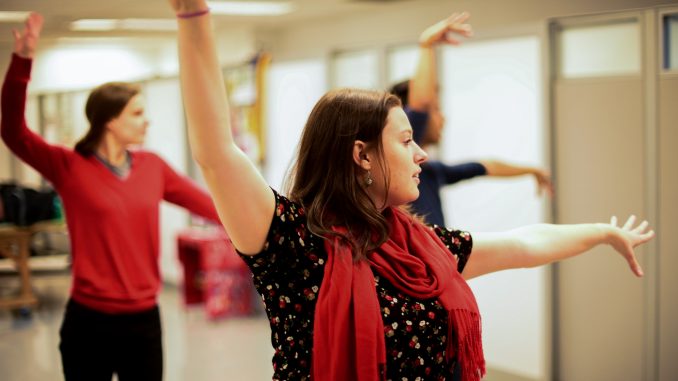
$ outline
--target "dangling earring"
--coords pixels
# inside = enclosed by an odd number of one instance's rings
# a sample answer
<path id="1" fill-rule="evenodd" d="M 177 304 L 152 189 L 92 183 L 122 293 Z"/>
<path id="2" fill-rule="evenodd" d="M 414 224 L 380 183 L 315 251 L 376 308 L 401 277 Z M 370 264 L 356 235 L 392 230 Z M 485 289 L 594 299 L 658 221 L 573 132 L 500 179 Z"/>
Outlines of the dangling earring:
<path id="1" fill-rule="evenodd" d="M 372 177 L 371 173 L 372 172 L 368 170 L 365 177 L 365 183 L 367 187 L 371 186 L 373 184 L 374 180 Z"/>

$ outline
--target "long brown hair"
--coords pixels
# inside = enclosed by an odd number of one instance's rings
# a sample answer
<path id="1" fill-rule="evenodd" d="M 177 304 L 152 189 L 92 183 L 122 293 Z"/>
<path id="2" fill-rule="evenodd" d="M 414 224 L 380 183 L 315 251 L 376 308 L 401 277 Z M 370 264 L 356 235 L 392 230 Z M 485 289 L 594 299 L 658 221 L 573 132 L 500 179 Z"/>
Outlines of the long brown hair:
<path id="1" fill-rule="evenodd" d="M 85 136 L 78 141 L 75 146 L 75 151 L 84 156 L 88 156 L 94 153 L 102 138 L 106 130 L 106 124 L 112 119 L 116 118 L 123 110 L 130 100 L 140 92 L 140 88 L 138 85 L 121 82 L 110 82 L 99 86 L 91 91 L 85 106 L 85 114 L 91 126 Z"/>
<path id="2" fill-rule="evenodd" d="M 352 247 L 354 260 L 358 260 L 387 240 L 389 232 L 388 224 L 364 188 L 365 171 L 352 160 L 355 141 L 360 140 L 378 153 L 379 165 L 384 168 L 385 200 L 388 193 L 388 168 L 385 162 L 381 137 L 390 109 L 401 105 L 397 97 L 386 92 L 351 89 L 339 89 L 328 92 L 315 105 L 304 128 L 298 149 L 297 159 L 288 183 L 292 184 L 289 194 L 291 199 L 302 204 L 306 210 L 308 227 L 312 233 L 325 237 L 339 236 L 342 242 Z M 347 228 L 347 234 L 338 234 L 332 230 L 332 226 L 341 226 Z"/>

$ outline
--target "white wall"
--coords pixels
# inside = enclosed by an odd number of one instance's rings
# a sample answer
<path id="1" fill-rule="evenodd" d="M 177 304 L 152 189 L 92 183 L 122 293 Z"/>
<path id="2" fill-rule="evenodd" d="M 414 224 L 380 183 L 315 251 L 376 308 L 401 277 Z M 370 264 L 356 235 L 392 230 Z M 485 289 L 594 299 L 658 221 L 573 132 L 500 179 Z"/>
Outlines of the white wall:
<path id="1" fill-rule="evenodd" d="M 541 80 L 539 38 L 533 36 L 477 42 L 444 49 L 441 62 L 441 106 L 447 118 L 440 151 L 442 162 L 452 162 L 483 159 L 497 159 L 511 163 L 547 167 L 546 126 L 542 124 Z M 512 270 L 493 274 L 472 280 L 470 284 L 476 296 L 483 318 L 483 332 L 485 355 L 489 365 L 531 379 L 547 379 L 548 339 L 548 272 L 546 268 L 524 270 Z M 536 181 L 531 175 L 518 178 L 496 180 L 485 177 L 464 182 L 446 188 L 443 192 L 444 209 L 448 225 L 472 231 L 502 231 L 521 226 L 547 221 L 546 205 L 548 200 L 536 196 Z"/>
<path id="2" fill-rule="evenodd" d="M 379 74 L 379 56 L 377 51 L 373 49 L 341 52 L 332 57 L 332 86 L 340 88 L 354 88 L 373 89 L 381 87 Z"/>
<path id="3" fill-rule="evenodd" d="M 327 66 L 323 60 L 314 60 L 310 59 L 272 64 L 268 76 L 268 85 L 266 102 L 267 154 L 267 165 L 264 170 L 264 174 L 269 184 L 279 191 L 283 191 L 284 179 L 292 163 L 303 128 L 310 112 L 317 101 L 326 91 Z"/>
<path id="4" fill-rule="evenodd" d="M 146 101 L 146 110 L 150 123 L 145 143 L 144 148 L 157 153 L 177 172 L 186 173 L 188 144 L 186 137 L 184 116 L 179 83 L 176 79 L 153 80 L 145 84 L 143 91 Z M 182 208 L 168 203 L 162 203 L 161 208 L 160 228 L 162 233 L 160 238 L 161 256 L 161 264 L 164 280 L 176 284 L 180 283 L 183 279 L 182 267 L 178 261 L 178 256 L 176 238 L 178 232 L 187 228 L 189 221 L 189 213 Z"/>

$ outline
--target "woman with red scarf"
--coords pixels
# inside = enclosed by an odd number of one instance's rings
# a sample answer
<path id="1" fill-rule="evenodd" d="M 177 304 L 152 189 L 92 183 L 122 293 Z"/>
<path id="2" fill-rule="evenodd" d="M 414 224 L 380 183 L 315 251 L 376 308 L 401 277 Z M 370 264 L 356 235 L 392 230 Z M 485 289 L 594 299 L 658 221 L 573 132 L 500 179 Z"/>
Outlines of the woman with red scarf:
<path id="1" fill-rule="evenodd" d="M 302 135 L 287 197 L 271 189 L 245 154 L 238 149 L 230 132 L 228 103 L 215 48 L 212 22 L 206 0 L 169 0 L 178 18 L 180 71 L 192 150 L 210 189 L 222 221 L 233 242 L 253 272 L 256 287 L 264 300 L 272 331 L 274 380 L 380 380 L 384 379 L 479 380 L 485 372 L 478 307 L 466 279 L 505 269 L 537 266 L 575 256 L 601 244 L 609 244 L 626 259 L 635 275 L 643 275 L 632 249 L 654 237 L 646 221 L 636 226 L 633 216 L 622 228 L 611 224 L 536 225 L 498 234 L 471 234 L 462 231 L 428 227 L 401 207 L 417 199 L 420 167 L 428 155 L 412 140 L 412 130 L 398 99 L 389 93 L 346 89 L 330 91 L 319 100 L 310 115 Z M 449 24 L 449 33 L 467 30 L 467 25 Z"/>

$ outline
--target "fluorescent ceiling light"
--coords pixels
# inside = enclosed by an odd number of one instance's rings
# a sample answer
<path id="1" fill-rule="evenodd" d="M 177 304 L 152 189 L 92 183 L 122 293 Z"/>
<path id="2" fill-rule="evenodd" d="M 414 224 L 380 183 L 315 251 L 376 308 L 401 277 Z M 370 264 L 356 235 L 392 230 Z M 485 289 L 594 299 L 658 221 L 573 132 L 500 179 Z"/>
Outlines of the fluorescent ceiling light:
<path id="1" fill-rule="evenodd" d="M 57 38 L 57 41 L 62 42 L 68 44 L 75 43 L 79 44 L 96 43 L 98 44 L 104 42 L 117 43 L 121 42 L 124 43 L 129 42 L 130 38 L 128 37 L 111 37 L 107 36 L 103 37 L 93 37 L 89 36 L 87 37 L 61 37 Z"/>
<path id="2" fill-rule="evenodd" d="M 261 16 L 272 16 L 285 14 L 291 12 L 293 8 L 291 4 L 287 2 L 261 1 L 208 1 L 208 6 L 212 13 L 224 15 L 238 15 Z"/>
<path id="3" fill-rule="evenodd" d="M 74 21 L 70 25 L 70 29 L 74 31 L 108 31 L 115 30 L 117 25 L 118 20 L 112 19 L 82 19 Z"/>
<path id="4" fill-rule="evenodd" d="M 118 28 L 126 30 L 141 30 L 164 31 L 171 31 L 177 29 L 177 21 L 174 19 L 124 19 L 119 21 Z"/>
<path id="5" fill-rule="evenodd" d="M 177 29 L 177 25 L 176 20 L 172 19 L 82 19 L 71 23 L 71 30 L 78 31 L 101 31 L 124 30 L 151 31 L 171 31 Z"/>
<path id="6" fill-rule="evenodd" d="M 71 30 L 76 31 L 111 31 L 116 30 L 159 31 L 171 31 L 177 29 L 176 20 L 172 19 L 81 19 L 71 23 Z M 288 2 L 262 1 L 208 1 L 208 5 L 212 13 L 222 15 L 259 16 L 272 16 L 285 14 L 293 11 L 293 6 Z M 22 16 L 21 21 L 27 16 Z M 26 11 L 25 15 L 29 15 Z"/>
<path id="7" fill-rule="evenodd" d="M 28 16 L 31 13 L 27 11 L 0 11 L 0 22 L 21 22 L 25 21 Z"/>

